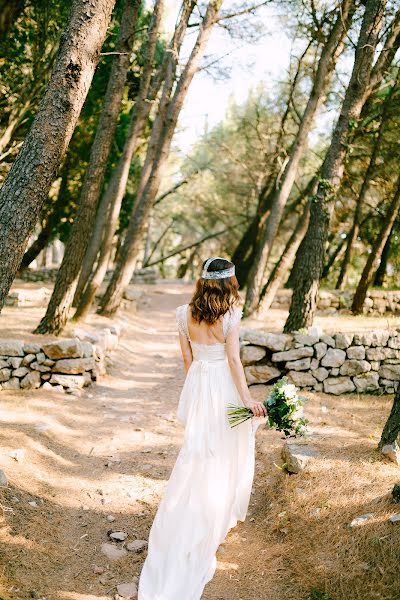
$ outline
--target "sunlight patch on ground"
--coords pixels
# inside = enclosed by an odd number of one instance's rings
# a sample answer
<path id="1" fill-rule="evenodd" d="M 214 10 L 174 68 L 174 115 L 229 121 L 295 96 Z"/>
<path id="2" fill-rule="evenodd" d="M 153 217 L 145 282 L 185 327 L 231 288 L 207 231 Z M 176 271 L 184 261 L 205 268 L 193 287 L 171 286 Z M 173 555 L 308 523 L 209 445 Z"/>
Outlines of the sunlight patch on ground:
<path id="1" fill-rule="evenodd" d="M 239 569 L 239 565 L 236 563 L 227 562 L 218 560 L 217 563 L 217 570 L 225 571 L 234 570 L 236 570 L 235 571 Z"/>
<path id="2" fill-rule="evenodd" d="M 110 596 L 108 595 L 81 594 L 76 592 L 59 591 L 58 594 L 58 598 L 61 600 L 110 600 Z"/>

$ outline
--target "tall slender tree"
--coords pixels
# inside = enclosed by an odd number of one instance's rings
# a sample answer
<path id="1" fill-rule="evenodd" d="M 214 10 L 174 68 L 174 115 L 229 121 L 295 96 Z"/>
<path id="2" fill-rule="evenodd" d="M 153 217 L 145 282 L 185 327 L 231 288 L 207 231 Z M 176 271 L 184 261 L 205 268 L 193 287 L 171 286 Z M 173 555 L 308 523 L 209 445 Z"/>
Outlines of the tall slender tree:
<path id="1" fill-rule="evenodd" d="M 296 253 L 308 227 L 310 210 L 310 202 L 307 201 L 301 212 L 294 229 L 282 253 L 271 272 L 268 281 L 264 286 L 261 292 L 259 305 L 257 311 L 257 316 L 263 316 L 270 307 L 278 290 L 281 286 L 284 280 L 286 274 L 290 268 L 294 260 Z M 312 196 L 316 191 L 318 182 L 315 176 L 306 187 L 307 196 Z"/>
<path id="2" fill-rule="evenodd" d="M 382 449 L 386 445 L 396 443 L 399 437 L 400 433 L 400 385 L 399 385 L 393 401 L 392 409 L 383 429 L 381 437 L 379 444 L 379 448 Z"/>
<path id="3" fill-rule="evenodd" d="M 400 210 L 400 174 L 399 176 L 392 200 L 389 205 L 380 230 L 369 255 L 356 290 L 354 296 L 351 309 L 354 314 L 358 314 L 362 312 L 364 303 L 368 289 L 372 282 L 374 274 L 378 266 L 384 248 Z"/>
<path id="4" fill-rule="evenodd" d="M 294 277 L 294 286 L 289 315 L 284 328 L 286 332 L 295 330 L 311 325 L 316 308 L 317 298 L 324 262 L 326 241 L 337 192 L 342 178 L 350 133 L 356 125 L 363 106 L 368 96 L 372 67 L 381 29 L 385 5 L 385 0 L 367 0 L 356 49 L 354 63 L 349 84 L 346 91 L 339 117 L 333 132 L 331 143 L 322 166 L 317 193 L 312 197 L 309 228 L 299 249 L 298 267 Z"/>
<path id="5" fill-rule="evenodd" d="M 37 333 L 59 333 L 65 325 L 69 316 L 81 266 L 94 220 L 96 208 L 101 191 L 115 129 L 118 119 L 125 84 L 130 64 L 130 59 L 138 16 L 142 0 L 125 0 L 124 9 L 122 15 L 118 40 L 109 79 L 103 107 L 93 143 L 88 166 L 82 188 L 77 212 L 66 247 L 62 263 L 58 272 L 53 292 L 46 313 L 35 331 Z"/>
<path id="6" fill-rule="evenodd" d="M 283 211 L 294 184 L 300 162 L 307 145 L 308 136 L 312 127 L 316 113 L 327 91 L 331 75 L 335 67 L 337 59 L 343 48 L 343 42 L 352 18 L 355 7 L 353 0 L 343 0 L 338 7 L 336 19 L 322 48 L 320 57 L 311 92 L 294 141 L 291 148 L 285 168 L 276 181 L 272 191 L 270 203 L 271 209 L 260 231 L 257 245 L 247 283 L 247 290 L 244 310 L 245 314 L 250 314 L 258 305 L 264 273 L 273 242 L 277 232 L 282 217 Z"/>
<path id="7" fill-rule="evenodd" d="M 160 106 L 153 129 L 138 191 L 137 199 L 124 242 L 120 252 L 114 273 L 106 292 L 101 302 L 101 313 L 109 315 L 117 311 L 124 291 L 132 277 L 134 271 L 135 263 L 139 253 L 149 213 L 157 196 L 161 178 L 168 156 L 177 121 L 191 82 L 197 70 L 199 61 L 203 53 L 216 20 L 223 0 L 209 0 L 204 18 L 200 25 L 199 32 L 189 58 L 177 83 L 173 95 L 171 81 L 175 79 L 177 57 L 170 63 L 163 89 Z"/>
<path id="8" fill-rule="evenodd" d="M 74 0 L 68 25 L 62 37 L 59 52 L 52 75 L 34 121 L 15 161 L 0 191 L 0 310 L 3 306 L 7 295 L 22 259 L 27 242 L 34 229 L 42 205 L 47 196 L 68 145 L 92 80 L 106 34 L 115 0 Z"/>
<path id="9" fill-rule="evenodd" d="M 128 181 L 130 167 L 132 159 L 140 144 L 149 114 L 162 82 L 161 76 L 164 66 L 160 66 L 159 72 L 152 79 L 156 50 L 156 46 L 162 17 L 164 9 L 164 0 L 156 0 L 152 19 L 149 27 L 148 42 L 145 53 L 143 70 L 141 76 L 138 95 L 131 113 L 127 137 L 125 141 L 122 153 L 112 174 L 108 185 L 102 196 L 97 213 L 93 231 L 83 261 L 74 302 L 77 307 L 74 319 L 82 319 L 88 313 L 96 293 L 104 278 L 112 248 L 112 241 L 117 226 L 120 209 Z M 176 31 L 180 32 L 181 28 L 176 27 Z M 185 16 L 182 12 L 181 19 Z"/>
<path id="10" fill-rule="evenodd" d="M 377 159 L 381 149 L 385 127 L 391 115 L 390 105 L 398 86 L 399 71 L 397 78 L 393 83 L 389 92 L 386 96 L 382 106 L 380 120 L 377 133 L 374 140 L 372 149 L 363 181 L 356 202 L 353 218 L 352 226 L 346 240 L 346 248 L 339 275 L 336 285 L 336 289 L 342 289 L 346 286 L 347 280 L 347 271 L 352 259 L 354 244 L 358 236 L 360 227 L 363 206 L 374 174 Z"/>
<path id="11" fill-rule="evenodd" d="M 396 224 L 394 222 L 391 232 L 390 232 L 383 249 L 378 267 L 376 270 L 373 280 L 373 285 L 377 287 L 384 287 L 385 278 L 387 271 L 388 263 L 390 256 L 391 251 L 391 247 L 392 235 L 394 235 L 394 231 Z"/>

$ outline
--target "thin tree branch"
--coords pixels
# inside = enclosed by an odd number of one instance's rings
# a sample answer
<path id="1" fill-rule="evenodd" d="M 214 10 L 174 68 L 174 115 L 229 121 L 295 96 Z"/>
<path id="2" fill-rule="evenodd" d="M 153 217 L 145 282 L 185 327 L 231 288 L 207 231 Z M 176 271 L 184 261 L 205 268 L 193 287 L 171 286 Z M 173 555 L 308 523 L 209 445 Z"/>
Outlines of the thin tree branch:
<path id="1" fill-rule="evenodd" d="M 242 220 L 242 221 L 232 226 L 223 229 L 217 232 L 209 234 L 197 241 L 187 245 L 181 247 L 169 254 L 155 261 L 146 264 L 146 267 L 150 267 L 165 261 L 166 260 L 187 250 L 195 247 L 200 245 L 209 239 L 217 237 L 235 228 L 246 220 Z"/>

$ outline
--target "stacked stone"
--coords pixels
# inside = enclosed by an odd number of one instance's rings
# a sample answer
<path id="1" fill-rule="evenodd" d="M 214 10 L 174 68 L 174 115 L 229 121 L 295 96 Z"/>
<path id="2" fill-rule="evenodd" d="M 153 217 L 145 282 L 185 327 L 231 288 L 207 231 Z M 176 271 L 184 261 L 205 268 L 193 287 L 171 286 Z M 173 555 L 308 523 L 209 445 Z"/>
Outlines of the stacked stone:
<path id="1" fill-rule="evenodd" d="M 355 334 L 347 333 L 339 333 L 331 335 L 322 335 L 296 332 L 292 335 L 267 333 L 244 329 L 242 336 L 241 356 L 247 379 L 248 385 L 271 383 L 286 375 L 290 381 L 300 388 L 338 395 L 350 392 L 377 392 L 394 393 L 400 382 L 400 331 L 374 331 Z"/>
<path id="2" fill-rule="evenodd" d="M 55 282 L 59 268 L 50 268 L 44 267 L 39 269 L 27 269 L 19 274 L 19 278 L 25 281 L 32 282 Z"/>
<path id="3" fill-rule="evenodd" d="M 61 391 L 65 390 L 72 391 L 88 385 L 105 372 L 105 360 L 108 352 L 114 349 L 118 342 L 117 332 L 106 328 L 96 338 L 96 343 L 75 338 L 56 340 L 43 343 L 25 342 L 13 339 L 0 339 L 0 390 L 36 389 L 40 387 Z"/>
<path id="4" fill-rule="evenodd" d="M 374 290 L 368 290 L 363 309 L 364 314 L 374 313 L 383 314 L 387 312 L 396 313 L 400 314 L 400 291 Z M 319 294 L 317 305 L 317 309 L 324 314 L 333 314 L 339 310 L 349 310 L 351 307 L 354 291 L 322 290 Z M 291 299 L 292 291 L 288 289 L 283 289 L 278 291 L 272 304 L 272 308 L 284 309 L 285 310 L 289 308 Z"/>

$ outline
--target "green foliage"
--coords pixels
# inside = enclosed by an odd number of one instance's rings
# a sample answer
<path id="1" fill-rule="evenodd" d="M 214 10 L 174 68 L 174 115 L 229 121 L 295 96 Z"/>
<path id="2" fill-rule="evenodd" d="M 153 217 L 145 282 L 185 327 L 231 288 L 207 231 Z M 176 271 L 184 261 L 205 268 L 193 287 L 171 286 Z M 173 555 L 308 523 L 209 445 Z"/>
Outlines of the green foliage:
<path id="1" fill-rule="evenodd" d="M 240 238 L 255 213 L 259 197 L 269 180 L 281 166 L 292 140 L 296 125 L 293 115 L 289 115 L 282 132 L 281 127 L 282 115 L 285 111 L 285 99 L 288 91 L 286 82 L 269 94 L 263 85 L 252 91 L 244 104 L 237 104 L 232 100 L 225 119 L 210 130 L 206 123 L 204 133 L 184 158 L 176 152 L 169 160 L 169 178 L 165 177 L 161 192 L 166 191 L 181 179 L 186 179 L 188 183 L 165 199 L 157 208 L 153 222 L 152 238 L 155 242 L 167 225 L 172 225 L 155 252 L 157 257 L 201 239 L 209 233 L 224 230 L 223 234 L 208 241 L 203 245 L 185 252 L 179 257 L 169 260 L 166 273 L 174 276 L 189 261 L 194 273 L 198 269 L 205 254 L 221 254 L 232 255 Z M 311 151 L 302 163 L 298 187 L 303 187 L 319 163 L 315 155 Z M 297 215 L 293 211 L 285 221 L 283 231 L 288 232 L 293 228 Z M 304 98 L 302 92 L 297 99 L 299 106 L 303 106 Z M 321 142 L 318 136 L 315 140 L 316 149 Z M 298 193 L 297 188 L 293 194 L 295 198 Z"/>
<path id="2" fill-rule="evenodd" d="M 54 229 L 51 238 L 59 237 L 64 243 L 68 237 L 71 225 L 75 216 L 77 204 L 88 163 L 91 149 L 102 108 L 113 59 L 113 55 L 104 55 L 100 59 L 90 88 L 59 173 L 41 213 L 39 223 L 43 227 L 59 202 L 62 206 L 57 208 L 61 215 L 61 219 Z M 16 75 L 12 80 L 13 74 L 31 67 L 28 59 L 33 51 L 24 54 L 22 48 L 25 43 L 30 47 L 40 35 L 44 36 L 41 42 L 45 47 L 52 48 L 58 44 L 58 39 L 67 19 L 70 3 L 63 4 L 39 2 L 28 10 L 28 16 L 22 16 L 16 26 L 17 35 L 9 50 L 4 44 L 0 49 L 8 58 L 16 56 L 18 60 L 7 76 L 11 88 L 20 84 Z M 117 127 L 109 158 L 105 180 L 105 186 L 119 158 L 126 137 L 131 113 L 139 86 L 145 46 L 147 42 L 146 28 L 152 15 L 144 11 L 140 17 L 127 83 Z M 136 186 L 140 170 L 140 154 L 132 162 L 126 197 L 121 214 L 121 230 L 127 226 L 129 212 L 135 197 Z M 110 27 L 103 48 L 104 53 L 113 52 L 118 37 L 119 21 L 122 10 L 122 2 L 117 2 Z M 23 127 L 18 129 L 14 137 L 15 141 L 24 136 L 31 123 L 39 99 L 44 90 L 47 79 L 45 79 L 39 93 L 35 97 Z M 160 41 L 157 50 L 158 54 L 157 61 L 161 60 L 164 46 Z M 43 29 L 42 11 L 47 15 L 47 29 Z M 146 135 L 150 132 L 152 123 L 149 119 Z M 10 167 L 3 164 L 4 174 Z M 3 115 L 4 123 L 7 115 Z"/>
<path id="3" fill-rule="evenodd" d="M 312 589 L 308 597 L 308 600 L 331 600 L 330 595 L 329 597 L 328 593 L 319 591 L 315 589 Z"/>

